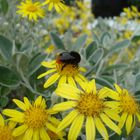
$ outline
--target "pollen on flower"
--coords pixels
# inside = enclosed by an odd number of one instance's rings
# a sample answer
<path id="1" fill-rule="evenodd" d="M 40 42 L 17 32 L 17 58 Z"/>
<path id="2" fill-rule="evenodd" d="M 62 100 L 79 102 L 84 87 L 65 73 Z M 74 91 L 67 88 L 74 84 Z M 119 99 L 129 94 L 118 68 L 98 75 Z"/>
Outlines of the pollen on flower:
<path id="1" fill-rule="evenodd" d="M 15 140 L 13 138 L 11 129 L 7 126 L 0 126 L 0 140 Z"/>
<path id="2" fill-rule="evenodd" d="M 26 9 L 27 11 L 31 12 L 35 12 L 39 9 L 36 8 L 38 7 L 33 4 L 30 4 Z"/>
<path id="3" fill-rule="evenodd" d="M 138 110 L 139 107 L 133 96 L 126 94 L 124 90 L 123 92 L 120 96 L 120 100 L 121 98 L 120 103 L 121 108 L 122 106 L 123 112 L 126 112 L 130 114 L 135 114 Z"/>
<path id="4" fill-rule="evenodd" d="M 73 76 L 78 74 L 79 72 L 78 66 L 71 64 L 64 65 L 66 64 L 64 63 L 56 63 L 56 67 L 57 71 L 61 74 L 59 75 Z"/>
<path id="5" fill-rule="evenodd" d="M 47 121 L 48 117 L 47 111 L 45 109 L 38 107 L 31 107 L 30 109 L 25 112 L 25 119 L 24 117 L 25 121 L 25 125 L 26 123 L 29 127 L 34 128 L 40 128 L 45 126 L 45 122 Z"/>
<path id="6" fill-rule="evenodd" d="M 89 116 L 96 117 L 94 116 L 98 117 L 101 112 L 103 112 L 103 111 L 105 107 L 104 103 L 102 99 L 98 99 L 100 98 L 98 96 L 91 93 L 86 93 L 88 94 L 82 94 L 80 99 L 79 100 L 77 105 L 76 108 L 80 113 L 86 115 L 84 116 Z"/>

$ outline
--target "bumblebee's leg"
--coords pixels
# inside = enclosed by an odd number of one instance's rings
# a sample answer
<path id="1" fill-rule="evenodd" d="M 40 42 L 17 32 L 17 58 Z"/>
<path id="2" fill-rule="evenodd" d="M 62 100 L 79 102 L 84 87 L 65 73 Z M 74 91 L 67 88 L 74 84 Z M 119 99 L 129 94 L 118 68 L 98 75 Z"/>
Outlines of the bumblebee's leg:
<path id="1" fill-rule="evenodd" d="M 66 63 L 62 66 L 61 71 L 62 71 L 67 64 Z"/>

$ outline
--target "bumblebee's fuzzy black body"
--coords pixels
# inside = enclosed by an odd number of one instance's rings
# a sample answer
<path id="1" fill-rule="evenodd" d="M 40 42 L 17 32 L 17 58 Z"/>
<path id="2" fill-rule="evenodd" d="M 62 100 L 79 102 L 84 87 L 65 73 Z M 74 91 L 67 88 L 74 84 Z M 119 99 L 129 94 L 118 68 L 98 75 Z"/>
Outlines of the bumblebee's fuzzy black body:
<path id="1" fill-rule="evenodd" d="M 57 63 L 64 63 L 64 65 L 62 68 L 63 71 L 63 69 L 66 65 L 71 64 L 75 66 L 78 66 L 78 62 L 79 63 L 81 59 L 80 54 L 74 51 L 70 51 L 72 52 L 63 52 L 58 55 L 57 59 Z"/>

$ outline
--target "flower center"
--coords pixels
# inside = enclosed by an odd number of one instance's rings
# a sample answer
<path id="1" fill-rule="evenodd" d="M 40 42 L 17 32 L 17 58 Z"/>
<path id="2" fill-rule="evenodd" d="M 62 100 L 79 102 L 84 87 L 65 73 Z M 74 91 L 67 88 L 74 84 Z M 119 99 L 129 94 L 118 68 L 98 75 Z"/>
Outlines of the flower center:
<path id="1" fill-rule="evenodd" d="M 30 4 L 27 8 L 26 10 L 30 12 L 36 12 L 38 10 L 37 6 L 33 5 L 35 4 Z"/>
<path id="2" fill-rule="evenodd" d="M 45 126 L 45 124 L 48 118 L 48 115 L 46 110 L 39 107 L 31 107 L 30 109 L 25 112 L 25 125 L 26 123 L 29 127 L 34 128 L 40 128 L 44 126 Z"/>
<path id="3" fill-rule="evenodd" d="M 5 126 L 0 126 L 0 140 L 13 140 L 12 133 L 11 129 L 9 127 Z"/>
<path id="4" fill-rule="evenodd" d="M 57 71 L 61 74 L 59 75 L 73 76 L 78 74 L 79 72 L 78 66 L 70 64 L 61 63 L 57 64 L 59 63 L 56 63 L 56 67 Z"/>
<path id="5" fill-rule="evenodd" d="M 86 93 L 88 94 L 82 94 L 80 100 L 79 98 L 78 104 L 76 108 L 80 113 L 85 115 L 86 116 L 94 116 L 92 117 L 96 116 L 99 116 L 100 113 L 103 112 L 103 111 L 105 107 L 103 100 L 98 98 L 98 96 L 91 93 Z"/>
<path id="6" fill-rule="evenodd" d="M 134 97 L 129 95 L 124 92 L 120 95 L 121 99 L 120 105 L 124 112 L 126 112 L 130 114 L 135 114 L 138 110 L 138 105 L 135 100 Z"/>

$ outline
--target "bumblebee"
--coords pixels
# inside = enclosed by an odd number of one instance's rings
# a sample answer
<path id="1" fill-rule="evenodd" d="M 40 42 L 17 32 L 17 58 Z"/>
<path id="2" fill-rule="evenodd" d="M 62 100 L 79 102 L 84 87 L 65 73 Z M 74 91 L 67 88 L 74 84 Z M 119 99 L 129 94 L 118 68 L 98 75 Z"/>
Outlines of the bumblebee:
<path id="1" fill-rule="evenodd" d="M 56 61 L 58 63 L 64 63 L 64 65 L 63 65 L 61 70 L 63 70 L 65 66 L 69 64 L 73 65 L 77 67 L 79 62 L 81 61 L 81 59 L 80 54 L 74 51 L 70 51 L 72 52 L 63 52 L 58 55 Z"/>

